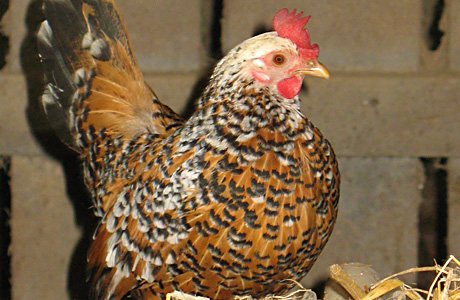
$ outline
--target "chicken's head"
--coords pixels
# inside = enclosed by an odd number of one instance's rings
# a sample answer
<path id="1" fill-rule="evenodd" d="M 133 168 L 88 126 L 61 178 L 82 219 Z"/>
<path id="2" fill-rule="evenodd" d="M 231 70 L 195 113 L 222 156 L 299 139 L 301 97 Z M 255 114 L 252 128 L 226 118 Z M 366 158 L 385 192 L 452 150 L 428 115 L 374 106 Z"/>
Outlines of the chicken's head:
<path id="1" fill-rule="evenodd" d="M 299 93 L 304 77 L 308 75 L 319 77 L 328 78 L 329 74 L 328 70 L 321 64 L 317 60 L 319 52 L 319 47 L 315 44 L 311 45 L 308 31 L 304 28 L 310 17 L 302 17 L 302 13 L 296 14 L 296 9 L 289 13 L 287 9 L 283 9 L 277 12 L 273 19 L 273 26 L 275 31 L 262 34 L 247 40 L 232 50 L 227 56 L 233 60 L 224 60 L 224 64 L 233 64 L 233 68 L 238 61 L 237 67 L 241 70 L 237 71 L 242 78 L 247 81 L 253 81 L 255 85 L 261 88 L 267 87 L 286 98 L 291 99 Z"/>

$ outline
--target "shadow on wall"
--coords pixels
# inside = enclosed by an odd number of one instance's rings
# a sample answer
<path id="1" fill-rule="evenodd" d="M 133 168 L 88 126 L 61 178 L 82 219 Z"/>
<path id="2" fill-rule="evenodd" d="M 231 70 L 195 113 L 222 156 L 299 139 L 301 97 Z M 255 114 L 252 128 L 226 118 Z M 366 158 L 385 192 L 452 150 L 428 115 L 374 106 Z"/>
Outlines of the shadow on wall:
<path id="1" fill-rule="evenodd" d="M 9 51 L 9 37 L 5 34 L 2 33 L 2 28 L 0 23 L 0 71 L 6 64 L 6 57 Z M 2 0 L 0 3 L 0 21 L 3 20 L 2 19 L 9 7 L 9 0 Z"/>
<path id="2" fill-rule="evenodd" d="M 9 218 L 11 206 L 11 198 L 9 170 L 11 161 L 9 157 L 0 156 L 0 261 L 2 262 L 0 265 L 0 299 L 11 299 L 10 268 L 10 257 L 9 253 L 10 235 Z M 3 33 L 1 25 L 3 17 L 9 8 L 9 0 L 4 0 L 0 2 L 0 71 L 6 64 L 6 57 L 9 51 L 9 37 Z"/>

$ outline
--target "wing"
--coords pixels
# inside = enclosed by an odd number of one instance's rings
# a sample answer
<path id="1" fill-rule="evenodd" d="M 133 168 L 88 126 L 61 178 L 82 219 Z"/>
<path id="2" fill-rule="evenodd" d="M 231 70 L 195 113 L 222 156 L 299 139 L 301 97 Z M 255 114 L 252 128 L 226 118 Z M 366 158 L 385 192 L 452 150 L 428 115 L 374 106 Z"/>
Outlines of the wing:
<path id="1" fill-rule="evenodd" d="M 181 118 L 166 106 L 160 103 L 151 89 L 146 85 L 134 55 L 122 18 L 113 2 L 109 0 L 96 1 L 92 0 L 45 0 L 43 8 L 46 19 L 42 24 L 38 36 L 39 51 L 46 76 L 46 86 L 42 100 L 45 111 L 54 128 L 63 141 L 76 150 L 81 151 L 91 142 L 86 138 L 89 132 L 130 140 L 144 133 L 149 133 L 164 136 L 182 124 Z"/>

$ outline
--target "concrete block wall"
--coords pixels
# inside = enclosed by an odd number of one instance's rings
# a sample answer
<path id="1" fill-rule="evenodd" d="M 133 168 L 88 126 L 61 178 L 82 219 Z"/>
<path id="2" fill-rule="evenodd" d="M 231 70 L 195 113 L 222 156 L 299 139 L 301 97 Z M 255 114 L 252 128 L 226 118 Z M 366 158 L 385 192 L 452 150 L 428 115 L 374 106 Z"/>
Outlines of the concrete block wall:
<path id="1" fill-rule="evenodd" d="M 422 190 L 427 180 L 420 157 L 446 157 L 448 218 L 447 252 L 460 256 L 458 237 L 460 222 L 456 220 L 460 192 L 460 128 L 458 118 L 460 111 L 460 43 L 457 38 L 460 33 L 459 3 L 447 0 L 438 26 L 445 33 L 437 50 L 429 50 L 427 44 L 428 28 L 432 23 L 435 0 L 345 1 L 281 1 L 269 0 L 261 1 L 223 0 L 220 43 L 224 52 L 257 32 L 270 29 L 272 15 L 281 7 L 296 8 L 312 15 L 308 27 L 312 41 L 320 45 L 320 59 L 331 71 L 330 81 L 308 78 L 301 93 L 303 113 L 317 125 L 329 139 L 339 157 L 343 180 L 339 217 L 333 237 L 304 283 L 309 288 L 326 276 L 328 266 L 333 263 L 358 262 L 372 265 L 383 276 L 418 265 L 419 209 L 423 200 Z M 11 157 L 10 184 L 12 193 L 11 206 L 11 299 L 84 299 L 87 286 L 83 283 L 85 250 L 93 222 L 88 200 L 82 186 L 75 158 L 59 144 L 43 117 L 37 104 L 42 76 L 36 53 L 34 35 L 40 20 L 40 0 L 9 0 L 9 9 L 0 21 L 2 33 L 9 37 L 7 64 L 0 72 L 0 155 Z M 218 1 L 201 0 L 183 1 L 141 0 L 136 1 L 118 0 L 118 5 L 127 25 L 136 55 L 149 83 L 161 99 L 177 111 L 183 112 L 199 91 L 205 71 L 213 62 L 209 49 L 215 38 L 214 7 Z"/>
<path id="2" fill-rule="evenodd" d="M 13 156 L 11 172 L 12 202 L 11 210 L 14 215 L 11 220 L 12 240 L 10 251 L 12 255 L 11 270 L 12 299 L 68 299 L 68 294 L 66 290 L 69 268 L 69 263 L 75 248 L 82 234 L 75 223 L 75 217 L 71 202 L 67 199 L 63 169 L 61 165 L 47 157 L 37 156 L 19 156 Z"/>

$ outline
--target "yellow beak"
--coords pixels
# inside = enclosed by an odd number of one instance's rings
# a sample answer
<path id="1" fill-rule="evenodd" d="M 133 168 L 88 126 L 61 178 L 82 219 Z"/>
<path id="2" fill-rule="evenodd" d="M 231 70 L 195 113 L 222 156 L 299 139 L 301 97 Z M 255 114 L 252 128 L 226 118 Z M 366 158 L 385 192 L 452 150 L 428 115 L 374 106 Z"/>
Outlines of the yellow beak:
<path id="1" fill-rule="evenodd" d="M 328 69 L 323 65 L 317 61 L 315 60 L 316 61 L 311 61 L 307 62 L 306 66 L 305 66 L 294 71 L 293 74 L 297 74 L 313 76 L 328 79 L 330 76 Z"/>

